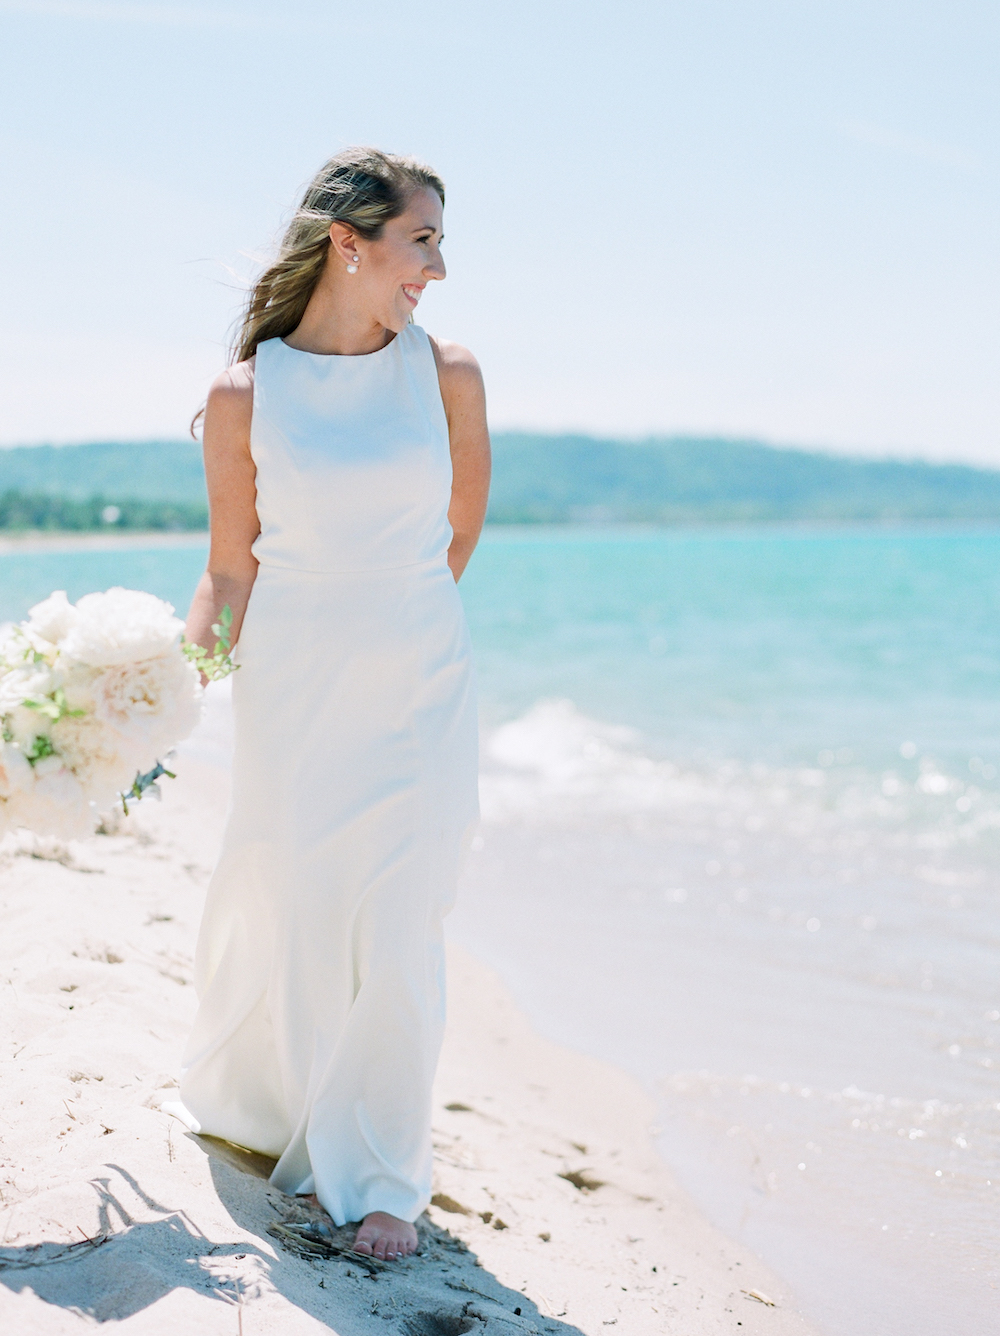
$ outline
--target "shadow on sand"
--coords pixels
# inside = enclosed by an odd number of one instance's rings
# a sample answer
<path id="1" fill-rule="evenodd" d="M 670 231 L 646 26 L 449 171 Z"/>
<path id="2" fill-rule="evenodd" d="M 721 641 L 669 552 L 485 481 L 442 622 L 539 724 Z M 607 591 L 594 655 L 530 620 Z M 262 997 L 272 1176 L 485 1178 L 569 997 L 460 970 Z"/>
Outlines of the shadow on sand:
<path id="1" fill-rule="evenodd" d="M 259 1330 L 275 1330 L 285 1301 L 342 1336 L 361 1336 L 376 1329 L 390 1336 L 461 1336 L 465 1334 L 583 1336 L 579 1329 L 541 1311 L 528 1297 L 505 1286 L 483 1267 L 465 1243 L 423 1216 L 418 1223 L 420 1254 L 400 1263 L 386 1264 L 350 1253 L 353 1230 L 313 1229 L 320 1217 L 266 1184 L 274 1162 L 208 1137 L 192 1137 L 209 1155 L 213 1182 L 221 1202 L 246 1238 L 236 1243 L 213 1241 L 184 1212 L 152 1199 L 125 1168 L 109 1163 L 107 1175 L 90 1180 L 99 1201 L 99 1229 L 92 1237 L 73 1244 L 41 1243 L 19 1248 L 0 1248 L 0 1284 L 14 1292 L 29 1290 L 44 1301 L 98 1322 L 129 1319 L 180 1287 L 245 1312 L 250 1320 L 258 1302 L 269 1319 Z M 120 1199 L 127 1187 L 157 1219 L 136 1221 Z"/>

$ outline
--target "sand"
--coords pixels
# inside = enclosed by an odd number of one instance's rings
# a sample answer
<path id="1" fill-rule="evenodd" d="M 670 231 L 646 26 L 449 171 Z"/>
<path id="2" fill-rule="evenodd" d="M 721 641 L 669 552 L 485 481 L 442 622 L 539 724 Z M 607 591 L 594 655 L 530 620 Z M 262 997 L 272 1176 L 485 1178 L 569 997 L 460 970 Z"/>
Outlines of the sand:
<path id="1" fill-rule="evenodd" d="M 173 547 L 205 547 L 209 541 L 209 532 L 195 531 L 171 532 L 161 531 L 46 531 L 36 530 L 18 531 L 0 531 L 0 555 L 33 552 L 107 551 L 134 548 Z"/>
<path id="2" fill-rule="evenodd" d="M 304 1255 L 300 1227 L 311 1213 L 266 1185 L 267 1160 L 194 1136 L 159 1106 L 174 1097 L 179 1061 L 193 1011 L 192 956 L 201 903 L 217 848 L 227 795 L 225 770 L 186 756 L 161 805 L 146 800 L 115 831 L 63 848 L 24 836 L 0 845 L 2 1041 L 0 1054 L 0 1330 L 23 1336 L 76 1332 L 95 1322 L 130 1333 L 191 1336 L 382 1332 L 404 1336 L 537 1333 L 596 1336 L 615 1328 L 632 1336 L 812 1332 L 789 1291 L 752 1253 L 716 1232 L 679 1189 L 649 1141 L 653 1107 L 643 1090 L 621 1071 L 554 1045 L 534 1032 L 496 977 L 458 949 L 451 952 L 449 1026 L 435 1100 L 436 1200 L 420 1223 L 421 1254 L 395 1266 L 376 1265 L 349 1254 L 351 1230 L 333 1232 L 319 1254 Z"/>

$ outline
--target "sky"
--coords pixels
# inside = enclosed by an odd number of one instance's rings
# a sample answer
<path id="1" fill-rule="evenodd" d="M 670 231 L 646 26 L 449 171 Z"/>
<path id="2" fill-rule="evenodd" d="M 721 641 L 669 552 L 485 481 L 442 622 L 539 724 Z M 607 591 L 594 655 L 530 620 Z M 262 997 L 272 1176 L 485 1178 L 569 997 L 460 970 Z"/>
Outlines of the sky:
<path id="1" fill-rule="evenodd" d="M 470 346 L 484 367 L 492 427 L 607 435 L 724 434 L 840 451 L 1000 463 L 998 184 L 1000 109 L 1000 7 L 984 0 L 433 0 L 352 4 L 301 0 L 146 4 L 139 0 L 0 0 L 0 444 L 179 437 L 221 366 L 245 282 L 268 255 L 308 179 L 330 153 L 355 142 L 417 154 L 448 182 L 444 249 L 450 277 L 427 290 L 417 319 L 432 332 Z"/>

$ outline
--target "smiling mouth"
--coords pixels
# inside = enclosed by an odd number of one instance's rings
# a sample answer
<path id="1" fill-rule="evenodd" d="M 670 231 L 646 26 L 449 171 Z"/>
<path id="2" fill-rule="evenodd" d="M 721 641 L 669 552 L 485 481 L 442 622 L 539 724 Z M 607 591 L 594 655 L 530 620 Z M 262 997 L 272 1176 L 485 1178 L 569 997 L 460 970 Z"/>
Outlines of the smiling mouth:
<path id="1" fill-rule="evenodd" d="M 419 302 L 423 290 L 420 286 L 405 284 L 402 288 L 405 296 L 415 305 Z"/>

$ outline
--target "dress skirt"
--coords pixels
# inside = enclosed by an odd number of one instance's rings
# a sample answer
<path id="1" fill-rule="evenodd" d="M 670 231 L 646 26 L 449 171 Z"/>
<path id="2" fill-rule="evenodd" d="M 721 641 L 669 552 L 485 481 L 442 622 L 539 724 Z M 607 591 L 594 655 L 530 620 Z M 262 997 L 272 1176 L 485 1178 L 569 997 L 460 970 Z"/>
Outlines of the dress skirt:
<path id="1" fill-rule="evenodd" d="M 443 918 L 453 903 L 460 854 L 476 815 L 477 723 L 467 626 L 452 575 L 443 557 L 403 568 L 330 573 L 260 565 L 240 636 L 233 691 L 236 731 L 232 804 L 220 860 L 211 883 L 195 964 L 201 1003 L 185 1062 L 181 1098 L 190 1120 L 203 1131 L 279 1159 L 271 1181 L 288 1194 L 314 1192 L 338 1225 L 380 1210 L 413 1221 L 428 1204 L 431 1188 L 430 1100 L 444 1022 Z"/>

